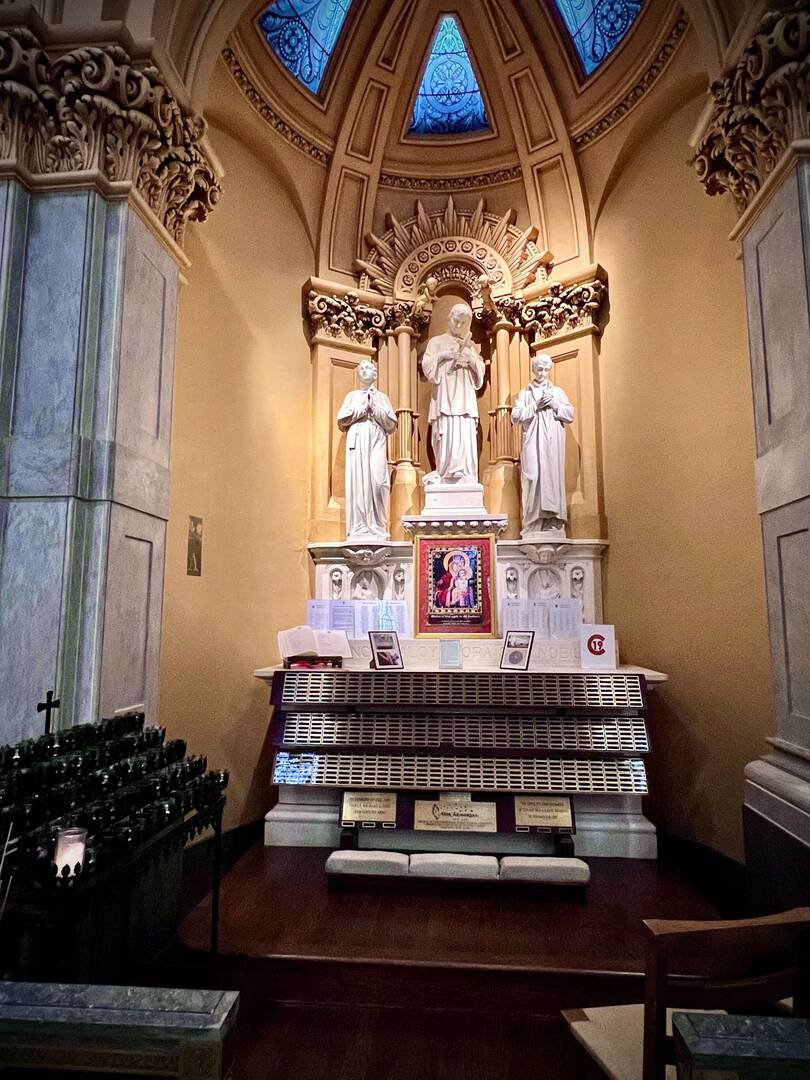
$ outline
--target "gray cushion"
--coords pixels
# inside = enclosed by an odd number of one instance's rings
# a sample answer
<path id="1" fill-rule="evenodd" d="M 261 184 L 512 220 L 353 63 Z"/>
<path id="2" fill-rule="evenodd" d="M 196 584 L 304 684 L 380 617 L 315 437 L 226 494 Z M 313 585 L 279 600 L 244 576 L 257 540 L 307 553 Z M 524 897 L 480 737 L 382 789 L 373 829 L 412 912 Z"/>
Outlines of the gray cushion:
<path id="1" fill-rule="evenodd" d="M 494 880 L 498 878 L 498 859 L 494 856 L 473 855 L 450 853 L 426 853 L 410 855 L 410 876 L 469 879 L 481 879 Z"/>
<path id="2" fill-rule="evenodd" d="M 408 872 L 408 856 L 402 853 L 391 851 L 365 850 L 339 850 L 331 853 L 327 859 L 325 868 L 327 873 L 336 874 L 385 875 L 394 876 L 406 876 Z"/>
<path id="3" fill-rule="evenodd" d="M 591 875 L 590 868 L 583 860 L 572 858 L 518 856 L 506 856 L 500 860 L 500 878 L 505 881 L 521 881 L 541 883 L 583 885 L 588 883 Z"/>

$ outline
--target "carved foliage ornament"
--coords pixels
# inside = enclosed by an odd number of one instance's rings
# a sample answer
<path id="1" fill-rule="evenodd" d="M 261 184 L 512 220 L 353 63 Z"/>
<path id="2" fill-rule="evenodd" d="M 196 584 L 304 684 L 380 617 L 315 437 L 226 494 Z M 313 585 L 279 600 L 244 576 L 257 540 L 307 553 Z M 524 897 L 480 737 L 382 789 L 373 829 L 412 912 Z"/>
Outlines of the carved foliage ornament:
<path id="1" fill-rule="evenodd" d="M 810 10 L 805 0 L 788 0 L 763 16 L 757 32 L 734 68 L 711 86 L 714 106 L 708 129 L 693 159 L 700 181 L 710 195 L 731 191 L 740 212 L 746 208 L 792 141 L 810 136 Z"/>
<path id="2" fill-rule="evenodd" d="M 200 144 L 205 128 L 203 119 L 184 112 L 154 66 L 135 63 L 125 50 L 116 45 L 84 47 L 51 59 L 29 29 L 13 28 L 0 31 L 0 160 L 11 161 L 36 175 L 96 171 L 110 182 L 131 182 L 173 238 L 181 243 L 187 221 L 204 221 L 220 197 L 220 186 Z"/>
<path id="3" fill-rule="evenodd" d="M 383 332 L 386 326 L 386 317 L 384 311 L 361 303 L 358 293 L 350 292 L 343 296 L 328 295 L 311 290 L 307 298 L 307 310 L 311 329 L 314 334 L 323 334 L 329 337 L 367 344 L 375 337 Z"/>
<path id="4" fill-rule="evenodd" d="M 527 331 L 536 333 L 540 338 L 547 338 L 572 330 L 598 325 L 600 311 L 606 292 L 606 285 L 598 279 L 591 282 L 575 284 L 567 287 L 559 283 L 553 283 L 545 295 L 524 305 L 520 313 L 521 322 Z"/>

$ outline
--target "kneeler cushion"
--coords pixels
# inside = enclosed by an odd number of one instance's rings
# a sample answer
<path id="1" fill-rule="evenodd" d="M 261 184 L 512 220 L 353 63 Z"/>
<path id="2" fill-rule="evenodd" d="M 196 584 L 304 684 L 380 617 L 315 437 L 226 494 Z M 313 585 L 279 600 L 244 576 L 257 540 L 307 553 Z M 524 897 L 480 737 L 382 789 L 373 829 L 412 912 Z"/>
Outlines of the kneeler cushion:
<path id="1" fill-rule="evenodd" d="M 583 885 L 589 882 L 591 874 L 589 866 L 582 860 L 573 858 L 527 856 L 506 856 L 500 860 L 500 878 L 505 881 L 521 881 L 541 883 Z"/>
<path id="2" fill-rule="evenodd" d="M 325 869 L 327 873 L 402 876 L 408 876 L 408 856 L 402 853 L 391 851 L 367 850 L 338 850 L 331 853 L 327 859 Z"/>
<path id="3" fill-rule="evenodd" d="M 489 879 L 493 880 L 498 878 L 498 862 L 495 856 L 472 855 L 452 853 L 425 853 L 410 855 L 410 876 L 473 879 Z"/>

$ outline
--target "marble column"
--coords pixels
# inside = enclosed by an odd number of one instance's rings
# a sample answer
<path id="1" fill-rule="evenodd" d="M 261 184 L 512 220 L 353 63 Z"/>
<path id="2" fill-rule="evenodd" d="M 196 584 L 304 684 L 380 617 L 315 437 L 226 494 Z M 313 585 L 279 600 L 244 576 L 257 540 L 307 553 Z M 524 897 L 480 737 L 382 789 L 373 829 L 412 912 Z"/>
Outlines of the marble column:
<path id="1" fill-rule="evenodd" d="M 694 158 L 699 177 L 709 194 L 730 191 L 741 214 L 731 239 L 741 244 L 744 264 L 755 421 L 757 500 L 761 518 L 772 665 L 776 728 L 766 755 L 747 766 L 744 799 L 746 854 L 754 908 L 775 910 L 810 901 L 810 594 L 810 118 L 806 88 L 810 75 L 810 14 L 805 5 L 787 3 L 765 14 L 754 38 L 743 49 L 736 65 L 713 87 L 715 106 Z"/>
<path id="2" fill-rule="evenodd" d="M 200 145 L 203 124 L 185 113 L 154 68 L 115 45 L 50 49 L 46 29 L 4 25 L 0 24 L 0 553 L 0 742 L 41 734 L 45 724 L 35 706 L 51 688 L 62 701 L 55 726 L 70 726 L 137 705 L 156 718 L 165 535 L 168 512 L 171 402 L 178 283 L 184 222 L 205 217 L 220 190 Z"/>
<path id="3" fill-rule="evenodd" d="M 510 373 L 512 352 L 519 339 L 519 328 L 508 315 L 517 311 L 519 305 L 509 296 L 510 309 L 503 301 L 494 300 L 496 311 L 491 330 L 494 340 L 491 383 L 490 436 L 490 461 L 483 472 L 484 503 L 491 514 L 506 514 L 509 520 L 501 539 L 519 538 L 521 518 L 519 458 L 519 441 L 510 419 L 512 395 Z"/>

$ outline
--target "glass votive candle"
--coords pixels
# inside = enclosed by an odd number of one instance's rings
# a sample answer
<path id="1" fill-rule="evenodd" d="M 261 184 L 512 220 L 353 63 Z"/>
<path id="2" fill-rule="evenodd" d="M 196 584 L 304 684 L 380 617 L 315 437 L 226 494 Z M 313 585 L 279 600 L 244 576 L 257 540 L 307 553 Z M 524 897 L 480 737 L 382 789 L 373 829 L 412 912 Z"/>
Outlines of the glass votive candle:
<path id="1" fill-rule="evenodd" d="M 84 862 L 87 834 L 87 830 L 82 828 L 70 828 L 57 831 L 54 859 L 58 877 L 75 876 L 77 864 L 80 868 Z"/>

